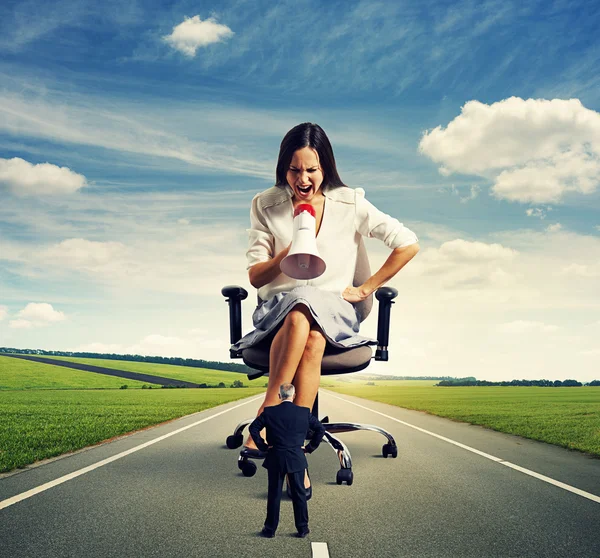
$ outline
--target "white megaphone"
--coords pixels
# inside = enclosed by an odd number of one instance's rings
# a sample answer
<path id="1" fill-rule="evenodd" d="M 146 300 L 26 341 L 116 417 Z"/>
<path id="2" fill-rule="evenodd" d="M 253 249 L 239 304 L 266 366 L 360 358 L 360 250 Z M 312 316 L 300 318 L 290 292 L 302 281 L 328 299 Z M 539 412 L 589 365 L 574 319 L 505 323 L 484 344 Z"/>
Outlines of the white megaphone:
<path id="1" fill-rule="evenodd" d="M 319 256 L 316 244 L 316 221 L 314 208 L 309 204 L 301 204 L 296 209 L 294 214 L 292 243 L 288 255 L 281 261 L 280 266 L 281 271 L 291 278 L 304 280 L 316 278 L 323 274 L 326 268 L 325 261 Z"/>

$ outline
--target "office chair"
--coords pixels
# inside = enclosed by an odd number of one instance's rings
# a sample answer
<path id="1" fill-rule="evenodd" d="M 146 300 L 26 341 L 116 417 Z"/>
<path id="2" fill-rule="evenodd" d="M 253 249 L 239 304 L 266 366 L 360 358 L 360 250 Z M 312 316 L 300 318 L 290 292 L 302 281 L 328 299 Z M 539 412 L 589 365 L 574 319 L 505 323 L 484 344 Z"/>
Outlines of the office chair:
<path id="1" fill-rule="evenodd" d="M 365 424 L 329 422 L 329 417 L 321 419 L 326 431 L 324 439 L 337 454 L 340 464 L 335 480 L 339 486 L 344 482 L 350 486 L 353 482 L 352 462 L 350 452 L 346 445 L 332 434 L 362 430 L 374 431 L 383 435 L 388 441 L 382 448 L 383 457 L 397 458 L 397 446 L 392 435 L 377 426 Z M 361 371 L 367 367 L 373 357 L 371 347 L 366 345 L 347 349 L 340 349 L 327 344 L 322 362 L 321 375 L 336 375 Z M 375 296 L 379 302 L 377 340 L 378 342 L 374 358 L 378 361 L 387 361 L 389 336 L 391 306 L 398 293 L 396 289 L 388 287 L 381 287 L 376 291 Z M 259 345 L 238 351 L 230 349 L 230 358 L 242 358 L 245 364 L 258 371 L 247 375 L 250 381 L 269 373 L 269 353 L 270 341 Z M 241 311 L 241 301 L 247 298 L 248 294 L 244 288 L 237 286 L 225 286 L 221 292 L 229 305 L 230 325 L 230 340 L 233 346 L 242 336 Z M 368 257 L 362 238 L 360 238 L 353 286 L 361 286 L 371 275 Z M 256 450 L 243 449 L 238 459 L 238 467 L 247 478 L 256 474 L 257 466 L 252 460 L 264 458 L 264 454 Z M 242 421 L 234 430 L 234 434 L 227 437 L 226 444 L 228 448 L 233 449 L 240 447 L 244 439 L 242 432 L 255 418 Z M 371 311 L 373 300 L 372 295 L 365 300 L 355 304 L 361 322 L 365 320 Z M 318 392 L 311 413 L 318 419 Z M 313 433 L 308 433 L 309 439 Z"/>

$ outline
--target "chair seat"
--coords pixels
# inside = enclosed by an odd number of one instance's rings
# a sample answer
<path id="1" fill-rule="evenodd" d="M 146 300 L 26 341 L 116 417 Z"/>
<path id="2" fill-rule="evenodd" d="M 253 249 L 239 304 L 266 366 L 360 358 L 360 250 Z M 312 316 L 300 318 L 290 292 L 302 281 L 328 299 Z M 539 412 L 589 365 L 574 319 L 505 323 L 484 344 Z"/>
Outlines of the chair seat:
<path id="1" fill-rule="evenodd" d="M 322 360 L 321 375 L 349 373 L 362 370 L 368 366 L 372 357 L 372 350 L 370 346 L 365 345 L 348 349 L 338 349 L 328 345 Z M 268 372 L 269 366 L 269 346 L 258 345 L 258 346 L 245 349 L 242 352 L 242 357 L 245 364 L 253 368 Z"/>

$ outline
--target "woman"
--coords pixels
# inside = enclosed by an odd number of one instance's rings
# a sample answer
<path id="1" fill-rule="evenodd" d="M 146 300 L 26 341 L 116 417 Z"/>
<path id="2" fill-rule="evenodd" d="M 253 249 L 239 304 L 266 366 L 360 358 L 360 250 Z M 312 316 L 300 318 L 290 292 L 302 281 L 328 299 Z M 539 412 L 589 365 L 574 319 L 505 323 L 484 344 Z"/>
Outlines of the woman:
<path id="1" fill-rule="evenodd" d="M 248 268 L 250 284 L 255 287 L 262 302 L 253 315 L 255 329 L 233 347 L 243 349 L 271 338 L 269 379 L 265 399 L 258 411 L 278 403 L 278 389 L 282 383 L 293 383 L 296 389 L 296 405 L 312 408 L 319 387 L 321 362 L 327 343 L 340 347 L 352 347 L 364 344 L 376 344 L 376 341 L 358 335 L 359 318 L 352 304 L 363 300 L 393 277 L 418 251 L 417 236 L 394 218 L 379 211 L 365 199 L 363 189 L 349 189 L 339 177 L 331 145 L 324 131 L 317 124 L 303 123 L 290 130 L 282 140 L 276 171 L 277 185 L 253 197 L 251 211 L 251 227 L 249 231 Z M 287 255 L 291 246 L 294 209 L 301 204 L 311 204 L 315 210 L 317 248 L 327 267 L 320 277 L 308 281 L 292 279 L 281 272 L 280 263 Z M 383 266 L 363 284 L 357 287 L 352 286 L 360 235 L 381 239 L 392 251 Z M 249 438 L 245 445 L 252 450 L 256 446 Z"/>

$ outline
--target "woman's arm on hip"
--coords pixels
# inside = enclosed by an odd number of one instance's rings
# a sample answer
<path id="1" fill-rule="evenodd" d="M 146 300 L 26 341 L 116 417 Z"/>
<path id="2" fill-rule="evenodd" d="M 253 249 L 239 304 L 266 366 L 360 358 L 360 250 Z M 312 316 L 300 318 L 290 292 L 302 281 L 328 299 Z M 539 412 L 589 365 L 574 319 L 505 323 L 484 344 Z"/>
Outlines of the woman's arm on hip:
<path id="1" fill-rule="evenodd" d="M 392 278 L 418 253 L 419 249 L 418 242 L 404 247 L 395 248 L 379 270 L 360 286 L 356 287 L 347 287 L 343 293 L 343 298 L 349 302 L 358 302 L 365 299 L 380 287 L 386 283 Z"/>

